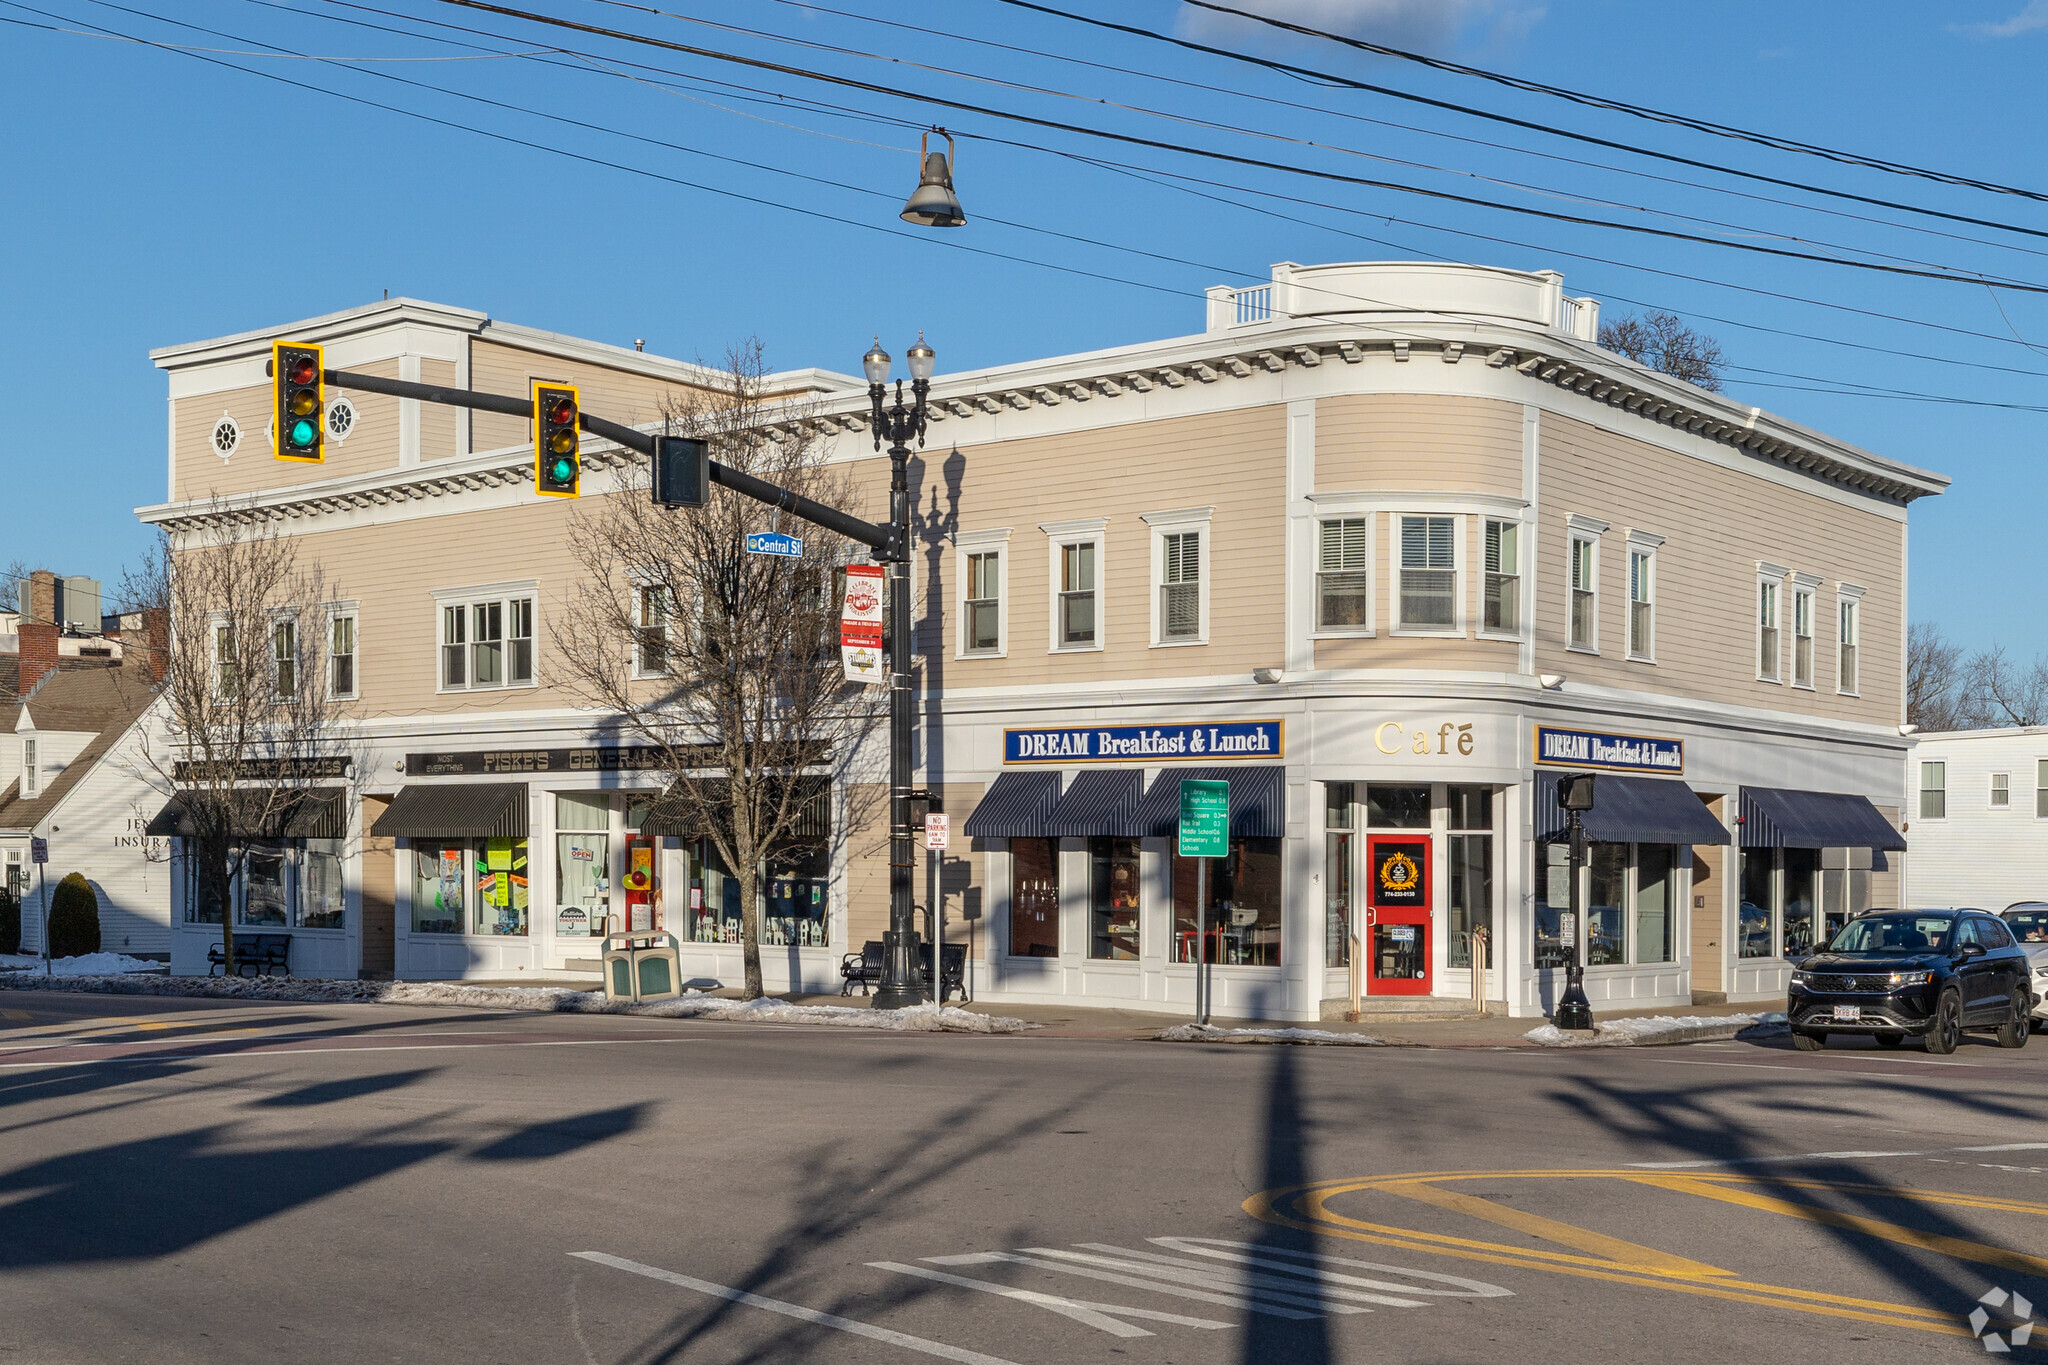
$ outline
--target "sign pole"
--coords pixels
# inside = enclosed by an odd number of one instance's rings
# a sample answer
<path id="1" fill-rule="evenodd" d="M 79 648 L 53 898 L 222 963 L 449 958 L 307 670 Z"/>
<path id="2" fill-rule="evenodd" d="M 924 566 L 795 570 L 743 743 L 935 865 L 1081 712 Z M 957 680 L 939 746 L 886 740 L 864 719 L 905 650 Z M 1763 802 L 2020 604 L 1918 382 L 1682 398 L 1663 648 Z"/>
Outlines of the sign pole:
<path id="1" fill-rule="evenodd" d="M 1207 869 L 1209 860 L 1205 857 L 1197 857 L 1197 875 L 1198 928 L 1197 937 L 1197 987 L 1198 1023 L 1207 1026 L 1210 1016 L 1210 979 L 1206 948 Z"/>
<path id="2" fill-rule="evenodd" d="M 1206 946 L 1209 858 L 1228 856 L 1229 818 L 1229 781 L 1212 779 L 1182 779 L 1180 786 L 1180 809 L 1176 848 L 1178 856 L 1195 860 L 1197 871 L 1196 1009 L 1198 1023 L 1206 1025 L 1210 1019 L 1212 990 Z"/>
<path id="3" fill-rule="evenodd" d="M 46 976 L 53 976 L 53 965 L 51 955 L 48 930 L 49 920 L 49 904 L 46 863 L 39 861 L 38 866 L 41 891 L 39 899 L 40 937 L 41 954 L 43 958 Z"/>

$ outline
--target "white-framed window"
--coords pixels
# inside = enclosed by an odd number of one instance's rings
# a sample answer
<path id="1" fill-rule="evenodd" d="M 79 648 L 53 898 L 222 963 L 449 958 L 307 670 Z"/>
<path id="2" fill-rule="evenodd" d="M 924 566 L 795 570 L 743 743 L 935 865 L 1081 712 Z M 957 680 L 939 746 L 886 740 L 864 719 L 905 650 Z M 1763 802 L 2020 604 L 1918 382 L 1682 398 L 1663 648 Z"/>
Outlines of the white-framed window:
<path id="1" fill-rule="evenodd" d="M 1756 678 L 1761 681 L 1777 683 L 1782 681 L 1781 623 L 1782 619 L 1782 586 L 1790 570 L 1759 562 L 1754 615 L 1756 626 L 1755 646 Z"/>
<path id="2" fill-rule="evenodd" d="M 1925 820 L 1946 818 L 1946 781 L 1944 761 L 1930 760 L 1920 763 L 1919 808 L 1919 818 Z"/>
<path id="3" fill-rule="evenodd" d="M 297 693 L 299 684 L 299 635 L 297 618 L 283 615 L 273 620 L 271 626 L 271 678 L 274 696 L 280 699 L 290 698 Z"/>
<path id="4" fill-rule="evenodd" d="M 1598 653 L 1598 586 L 1599 532 L 1574 525 L 1568 534 L 1568 649 L 1581 652 Z"/>
<path id="5" fill-rule="evenodd" d="M 670 629 L 672 614 L 667 586 L 643 584 L 636 586 L 634 593 L 634 676 L 638 678 L 657 678 L 666 676 L 669 670 Z"/>
<path id="6" fill-rule="evenodd" d="M 1396 625 L 1397 633 L 1456 633 L 1462 630 L 1458 584 L 1460 517 L 1451 515 L 1419 515 L 1399 514 L 1395 517 L 1398 559 Z"/>
<path id="7" fill-rule="evenodd" d="M 1363 516 L 1322 519 L 1318 524 L 1318 547 L 1316 589 L 1316 631 L 1331 634 L 1372 634 L 1373 624 L 1371 593 L 1371 518 Z"/>
<path id="8" fill-rule="evenodd" d="M 1837 689 L 1839 694 L 1852 696 L 1859 695 L 1860 605 L 1864 590 L 1845 583 L 1838 586 L 1837 606 L 1838 616 L 1838 672 Z"/>
<path id="9" fill-rule="evenodd" d="M 354 608 L 334 610 L 329 619 L 327 674 L 328 696 L 334 700 L 354 700 L 358 694 L 358 613 Z"/>
<path id="10" fill-rule="evenodd" d="M 1210 530 L 1211 506 L 1142 515 L 1150 530 L 1152 591 L 1151 616 L 1152 644 L 1156 647 L 1207 643 L 1208 634 L 1209 562 L 1211 558 Z"/>
<path id="11" fill-rule="evenodd" d="M 1996 811 L 2010 810 L 2010 774 L 2001 772 L 1990 774 L 1989 806 Z"/>
<path id="12" fill-rule="evenodd" d="M 238 421 L 230 414 L 223 412 L 212 428 L 210 440 L 215 453 L 225 462 L 229 461 L 238 449 L 241 433 Z"/>
<path id="13" fill-rule="evenodd" d="M 535 685 L 536 591 L 532 583 L 494 585 L 476 589 L 434 591 L 438 612 L 439 690 L 486 690 Z"/>
<path id="14" fill-rule="evenodd" d="M 2036 792 L 2036 818 L 2048 818 L 2048 759 L 2039 759 L 2037 763 Z"/>
<path id="15" fill-rule="evenodd" d="M 234 696 L 239 684 L 240 670 L 238 660 L 239 653 L 234 629 L 231 623 L 217 620 L 213 626 L 212 669 L 214 695 L 225 700 Z"/>
<path id="16" fill-rule="evenodd" d="M 1795 574 L 1791 576 L 1792 654 L 1792 686 L 1810 690 L 1814 688 L 1814 590 L 1820 581 L 1807 575 Z"/>
<path id="17" fill-rule="evenodd" d="M 1103 568 L 1106 518 L 1040 525 L 1048 537 L 1050 566 L 1049 647 L 1052 652 L 1101 650 L 1105 644 Z"/>
<path id="18" fill-rule="evenodd" d="M 1663 537 L 1632 530 L 1628 538 L 1627 583 L 1628 616 L 1627 621 L 1627 657 L 1633 661 L 1655 662 L 1655 607 L 1657 595 L 1657 552 L 1663 543 Z"/>
<path id="19" fill-rule="evenodd" d="M 39 744 L 36 738 L 24 738 L 22 742 L 22 771 L 20 787 L 21 797 L 26 798 L 35 796 L 39 790 Z"/>
<path id="20" fill-rule="evenodd" d="M 1008 545 L 1011 533 L 1007 527 L 963 532 L 956 537 L 957 633 L 955 657 L 1005 657 L 1008 644 Z"/>
<path id="21" fill-rule="evenodd" d="M 1487 519 L 1484 524 L 1484 572 L 1481 624 L 1481 634 L 1520 635 L 1521 612 L 1520 524 L 1514 521 Z"/>

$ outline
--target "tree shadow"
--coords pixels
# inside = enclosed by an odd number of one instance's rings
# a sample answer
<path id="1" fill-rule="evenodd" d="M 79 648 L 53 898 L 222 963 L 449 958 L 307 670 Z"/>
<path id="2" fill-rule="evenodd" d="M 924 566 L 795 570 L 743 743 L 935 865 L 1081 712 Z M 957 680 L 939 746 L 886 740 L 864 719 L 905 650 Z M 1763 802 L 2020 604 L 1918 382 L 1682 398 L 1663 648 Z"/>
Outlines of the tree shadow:
<path id="1" fill-rule="evenodd" d="M 543 1160 L 565 1155 L 591 1145 L 624 1135 L 640 1127 L 650 1107 L 646 1102 L 641 1102 L 566 1118 L 531 1124 L 470 1154 L 471 1159 L 487 1161 L 520 1161 Z"/>
<path id="2" fill-rule="evenodd" d="M 394 1072 L 315 1083 L 261 1097 L 249 1102 L 252 1107 L 283 1108 L 311 1107 L 355 1099 L 405 1087 L 438 1074 L 440 1068 L 423 1068 L 407 1071 Z"/>

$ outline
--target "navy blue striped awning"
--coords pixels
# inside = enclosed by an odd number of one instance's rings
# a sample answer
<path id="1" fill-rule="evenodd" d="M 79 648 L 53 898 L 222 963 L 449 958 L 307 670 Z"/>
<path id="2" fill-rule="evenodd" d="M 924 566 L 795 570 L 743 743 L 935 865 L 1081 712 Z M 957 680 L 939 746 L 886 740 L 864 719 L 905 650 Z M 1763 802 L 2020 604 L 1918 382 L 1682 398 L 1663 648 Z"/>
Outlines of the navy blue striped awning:
<path id="1" fill-rule="evenodd" d="M 1253 766 L 1171 767 L 1162 770 L 1147 791 L 1138 812 L 1138 834 L 1155 837 L 1172 836 L 1178 829 L 1181 780 L 1229 780 L 1229 827 L 1232 837 L 1285 838 L 1285 768 L 1278 765 Z"/>
<path id="2" fill-rule="evenodd" d="M 987 789 L 960 829 L 965 838 L 1043 837 L 1049 834 L 1048 817 L 1060 798 L 1062 779 L 1057 771 L 1003 772 Z"/>
<path id="3" fill-rule="evenodd" d="M 1682 781 L 1600 773 L 1594 781 L 1594 808 L 1584 813 L 1582 823 L 1587 837 L 1595 842 L 1718 845 L 1730 843 L 1729 834 L 1692 789 Z M 1565 813 L 1558 802 L 1556 776 L 1539 770 L 1534 781 L 1536 839 L 1548 840 L 1562 837 L 1568 827 Z"/>
<path id="4" fill-rule="evenodd" d="M 1740 845 L 1746 847 L 1831 848 L 1835 847 L 1903 851 L 1907 842 L 1866 797 L 1852 794 L 1745 787 L 1740 792 Z"/>
<path id="5" fill-rule="evenodd" d="M 1140 837 L 1145 831 L 1140 828 L 1138 813 L 1143 791 L 1142 771 L 1138 768 L 1085 770 L 1077 776 L 1051 814 L 1048 832 L 1055 836 L 1090 837 Z"/>

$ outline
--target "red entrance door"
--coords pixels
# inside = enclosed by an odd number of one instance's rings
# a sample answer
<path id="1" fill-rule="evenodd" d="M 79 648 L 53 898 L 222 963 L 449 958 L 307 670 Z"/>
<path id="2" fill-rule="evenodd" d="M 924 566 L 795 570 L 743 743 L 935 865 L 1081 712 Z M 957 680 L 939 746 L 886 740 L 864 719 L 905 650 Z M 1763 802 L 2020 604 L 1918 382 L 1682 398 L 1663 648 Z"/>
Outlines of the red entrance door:
<path id="1" fill-rule="evenodd" d="M 1368 841 L 1368 935 L 1366 967 L 1367 993 L 1375 995 L 1425 995 L 1430 993 L 1430 842 L 1426 836 L 1369 836 Z"/>

